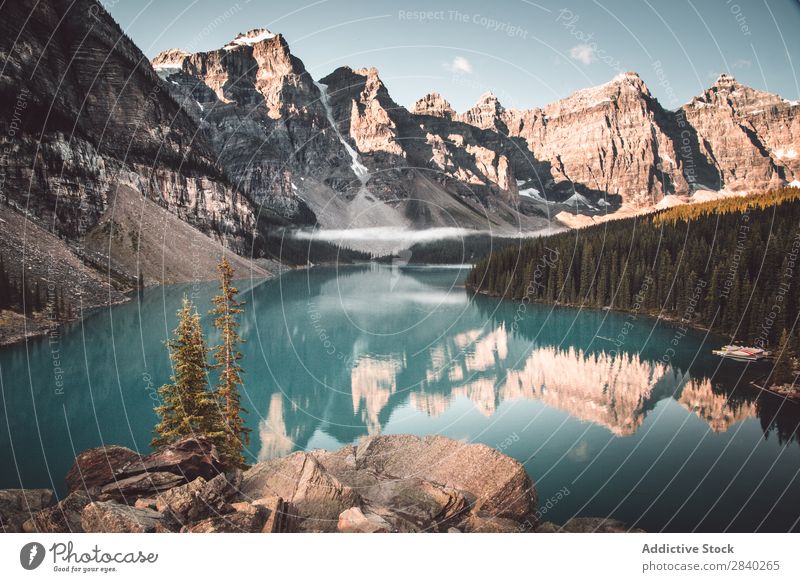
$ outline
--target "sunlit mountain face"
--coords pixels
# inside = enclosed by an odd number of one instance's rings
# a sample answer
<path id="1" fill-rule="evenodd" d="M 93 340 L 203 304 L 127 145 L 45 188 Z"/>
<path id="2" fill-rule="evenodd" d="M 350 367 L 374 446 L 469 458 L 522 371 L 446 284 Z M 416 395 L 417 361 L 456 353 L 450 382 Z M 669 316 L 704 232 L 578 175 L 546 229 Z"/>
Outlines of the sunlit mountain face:
<path id="1" fill-rule="evenodd" d="M 523 462 L 543 500 L 566 486 L 573 492 L 553 510 L 552 519 L 563 520 L 575 514 L 613 516 L 650 530 L 723 529 L 733 520 L 733 529 L 754 530 L 748 516 L 769 514 L 770 506 L 738 516 L 723 512 L 697 524 L 711 502 L 723 495 L 736 497 L 724 508 L 741 507 L 780 495 L 750 496 L 763 487 L 780 488 L 788 501 L 800 495 L 794 474 L 800 465 L 797 411 L 755 390 L 750 383 L 765 372 L 757 366 L 719 361 L 710 351 L 726 340 L 693 331 L 680 336 L 670 325 L 610 312 L 527 305 L 468 295 L 462 284 L 467 268 L 418 268 L 370 265 L 293 272 L 271 281 L 242 282 L 245 385 L 242 400 L 252 437 L 246 453 L 252 462 L 307 449 L 335 449 L 374 434 L 440 434 L 493 447 Z M 152 437 L 156 389 L 170 377 L 170 364 L 162 345 L 176 322 L 174 314 L 184 293 L 191 294 L 203 314 L 216 288 L 213 284 L 146 290 L 138 301 L 87 317 L 82 325 L 64 329 L 59 348 L 67 383 L 61 396 L 54 391 L 50 345 L 41 341 L 0 351 L 5 409 L 36 416 L 38 423 L 23 422 L 26 414 L 0 414 L 0 441 L 14 434 L 14 442 L 0 442 L 0 461 L 18 472 L 0 475 L 0 487 L 63 487 L 49 476 L 67 473 L 74 451 L 113 442 L 146 452 Z M 787 530 L 792 512 L 787 508 L 769 519 L 770 528 Z M 212 345 L 217 339 L 209 317 L 203 318 Z M 663 492 L 654 503 L 652 491 Z"/>

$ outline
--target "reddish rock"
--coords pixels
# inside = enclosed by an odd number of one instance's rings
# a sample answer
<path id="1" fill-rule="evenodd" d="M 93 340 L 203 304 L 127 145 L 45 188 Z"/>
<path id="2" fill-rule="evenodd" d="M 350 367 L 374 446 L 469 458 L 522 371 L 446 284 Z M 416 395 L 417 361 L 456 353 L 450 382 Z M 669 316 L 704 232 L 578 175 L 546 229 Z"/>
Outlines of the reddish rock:
<path id="1" fill-rule="evenodd" d="M 183 527 L 181 531 L 185 533 L 262 533 L 266 526 L 269 517 L 269 513 L 266 507 L 243 502 L 234 504 L 234 511 L 226 514 L 209 518 Z"/>
<path id="2" fill-rule="evenodd" d="M 48 507 L 38 512 L 23 524 L 22 529 L 29 533 L 78 533 L 83 531 L 81 524 L 81 515 L 85 507 L 92 501 L 89 495 L 81 490 L 76 490 L 70 494 L 56 505 Z"/>
<path id="3" fill-rule="evenodd" d="M 79 490 L 89 491 L 102 486 L 113 480 L 115 474 L 128 464 L 141 458 L 139 454 L 125 447 L 110 445 L 86 450 L 79 454 L 67 474 L 65 479 L 69 493 Z"/>
<path id="4" fill-rule="evenodd" d="M 129 504 L 133 504 L 139 497 L 150 497 L 157 493 L 169 490 L 185 483 L 186 479 L 183 476 L 168 472 L 145 472 L 126 477 L 120 477 L 102 487 L 96 497 L 101 500 L 115 500 Z"/>
<path id="5" fill-rule="evenodd" d="M 54 492 L 49 489 L 9 489 L 0 491 L 0 531 L 7 533 L 21 532 L 24 523 L 37 512 L 53 504 L 55 500 Z"/>
<path id="6" fill-rule="evenodd" d="M 85 507 L 81 516 L 81 527 L 86 532 L 121 533 L 150 533 L 169 532 L 168 523 L 164 515 L 150 509 L 136 508 L 110 501 L 108 502 L 92 502 Z"/>
<path id="7" fill-rule="evenodd" d="M 185 482 L 189 482 L 200 476 L 208 481 L 222 472 L 223 466 L 216 448 L 205 436 L 191 436 L 182 439 L 142 458 L 133 461 L 125 465 L 117 474 L 117 478 L 123 479 L 144 473 L 156 473 L 160 472 L 171 473 L 181 476 Z"/>

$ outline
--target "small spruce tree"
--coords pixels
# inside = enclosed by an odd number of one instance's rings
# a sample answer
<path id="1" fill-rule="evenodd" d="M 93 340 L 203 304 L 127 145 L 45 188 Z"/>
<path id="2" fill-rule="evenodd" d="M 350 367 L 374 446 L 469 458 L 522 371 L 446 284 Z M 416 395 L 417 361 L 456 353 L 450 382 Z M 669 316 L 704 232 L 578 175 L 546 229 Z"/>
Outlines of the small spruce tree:
<path id="1" fill-rule="evenodd" d="M 243 467 L 245 463 L 243 452 L 244 445 L 248 443 L 250 429 L 245 426 L 243 416 L 246 411 L 242 406 L 239 390 L 243 383 L 242 378 L 243 370 L 239 363 L 243 356 L 237 347 L 243 342 L 237 331 L 239 325 L 238 317 L 242 312 L 243 303 L 237 300 L 238 289 L 232 284 L 235 271 L 224 256 L 218 266 L 220 281 L 219 294 L 212 299 L 214 306 L 209 313 L 215 317 L 214 325 L 220 334 L 220 344 L 214 348 L 214 362 L 213 367 L 219 370 L 219 379 L 215 393 L 221 413 L 226 434 L 221 450 L 224 461 L 230 466 Z"/>
<path id="2" fill-rule="evenodd" d="M 204 339 L 199 316 L 192 302 L 185 295 L 181 307 L 177 312 L 179 319 L 173 338 L 167 342 L 173 367 L 171 382 L 162 386 L 159 391 L 162 398 L 162 404 L 155 409 L 161 419 L 155 428 L 156 436 L 151 443 L 155 447 L 164 446 L 183 437 L 198 433 L 206 433 L 215 444 L 220 442 L 225 435 L 220 429 L 221 423 L 218 410 L 213 395 L 208 389 L 207 373 L 209 367 L 207 359 L 209 350 Z"/>

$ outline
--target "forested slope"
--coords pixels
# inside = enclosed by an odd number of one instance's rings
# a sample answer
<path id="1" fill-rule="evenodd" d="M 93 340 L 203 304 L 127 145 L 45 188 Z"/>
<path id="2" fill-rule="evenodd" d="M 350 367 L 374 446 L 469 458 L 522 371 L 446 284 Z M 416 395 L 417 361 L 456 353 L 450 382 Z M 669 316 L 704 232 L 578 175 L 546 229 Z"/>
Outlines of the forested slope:
<path id="1" fill-rule="evenodd" d="M 468 275 L 466 287 L 477 292 L 517 300 L 625 310 L 660 316 L 705 327 L 755 345 L 776 345 L 783 328 L 797 335 L 794 324 L 800 308 L 798 257 L 800 250 L 800 189 L 786 188 L 761 195 L 672 208 L 648 216 L 616 221 L 531 241 L 519 248 L 506 248 L 479 262 Z"/>

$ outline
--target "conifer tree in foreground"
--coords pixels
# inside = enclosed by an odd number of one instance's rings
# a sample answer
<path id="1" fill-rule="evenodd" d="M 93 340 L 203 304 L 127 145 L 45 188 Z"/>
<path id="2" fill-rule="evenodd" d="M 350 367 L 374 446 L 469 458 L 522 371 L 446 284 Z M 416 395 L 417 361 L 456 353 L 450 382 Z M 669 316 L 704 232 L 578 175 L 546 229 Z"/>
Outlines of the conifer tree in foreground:
<path id="1" fill-rule="evenodd" d="M 242 313 L 242 302 L 237 300 L 238 289 L 232 285 L 234 269 L 224 256 L 218 266 L 220 278 L 220 293 L 212 299 L 214 306 L 209 313 L 215 316 L 214 325 L 221 335 L 219 345 L 214 348 L 214 368 L 219 369 L 219 380 L 215 393 L 224 425 L 225 438 L 220 448 L 223 458 L 229 466 L 241 467 L 245 465 L 243 450 L 244 445 L 249 442 L 249 428 L 245 427 L 242 415 L 246 411 L 241 405 L 239 387 L 243 385 L 242 378 L 243 370 L 239 363 L 243 356 L 237 347 L 243 342 L 237 331 L 239 324 L 237 316 Z"/>
<path id="2" fill-rule="evenodd" d="M 209 350 L 204 339 L 199 316 L 192 302 L 185 295 L 181 307 L 178 311 L 179 322 L 173 333 L 173 338 L 167 342 L 173 367 L 171 382 L 162 386 L 159 391 L 162 398 L 162 404 L 155 409 L 161 420 L 155 428 L 156 436 L 151 443 L 155 447 L 164 446 L 183 437 L 204 432 L 215 444 L 223 441 L 225 435 L 222 430 L 222 423 L 214 396 L 208 389 L 207 372 L 209 368 L 207 359 Z"/>
<path id="3" fill-rule="evenodd" d="M 785 328 L 780 338 L 776 354 L 776 358 L 773 370 L 772 381 L 773 385 L 778 385 L 791 384 L 794 379 L 793 353 L 791 343 L 791 339 Z"/>

